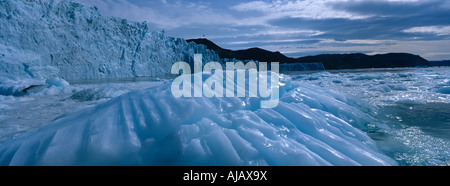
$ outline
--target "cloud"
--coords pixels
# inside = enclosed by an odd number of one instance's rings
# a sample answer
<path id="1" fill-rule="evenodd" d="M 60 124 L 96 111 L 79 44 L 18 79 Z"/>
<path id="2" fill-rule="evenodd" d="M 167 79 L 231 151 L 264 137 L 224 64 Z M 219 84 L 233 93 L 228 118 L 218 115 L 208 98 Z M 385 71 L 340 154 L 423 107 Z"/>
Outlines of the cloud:
<path id="1" fill-rule="evenodd" d="M 184 0 L 171 1 L 167 0 L 151 1 L 146 1 L 138 4 L 138 1 L 124 0 L 78 0 L 81 2 L 89 6 L 97 6 L 103 14 L 110 16 L 119 17 L 134 21 L 144 22 L 145 21 L 161 29 L 173 29 L 181 27 L 186 27 L 194 25 L 199 26 L 228 24 L 232 24 L 235 20 L 232 16 L 218 12 L 208 6 L 209 3 L 195 2 Z"/>
<path id="2" fill-rule="evenodd" d="M 273 1 L 255 1 L 247 2 L 236 5 L 231 8 L 238 11 L 254 11 L 261 12 L 267 15 L 266 18 L 273 18 L 290 17 L 297 18 L 320 19 L 340 18 L 353 19 L 361 19 L 369 17 L 359 14 L 352 13 L 344 10 L 338 10 L 333 8 L 329 3 L 335 2 L 340 0 L 298 0 L 294 1 L 290 0 L 277 0 Z"/>
<path id="3" fill-rule="evenodd" d="M 245 12 L 252 13 L 258 18 L 254 18 L 248 21 L 242 20 L 247 23 L 257 23 L 269 26 L 268 22 L 275 19 L 288 18 L 302 18 L 315 20 L 328 19 L 338 18 L 349 19 L 363 19 L 370 16 L 354 13 L 348 12 L 344 10 L 338 10 L 333 8 L 330 3 L 337 1 L 344 1 L 342 0 L 275 0 L 271 1 L 253 1 L 240 3 L 231 7 L 231 9 L 240 12 Z"/>
<path id="4" fill-rule="evenodd" d="M 89 6 L 96 5 L 104 15 L 125 18 L 132 21 L 145 21 L 155 30 L 165 30 L 168 35 L 189 39 L 205 36 L 224 48 L 237 49 L 243 49 L 251 47 L 259 47 L 269 50 L 279 51 L 288 54 L 302 54 L 335 53 L 339 52 L 348 53 L 352 51 L 371 53 L 396 52 L 406 52 L 422 55 L 430 59 L 442 58 L 446 56 L 450 57 L 445 49 L 449 47 L 450 31 L 450 1 L 432 0 L 249 0 L 245 1 L 237 0 L 219 1 L 189 0 L 78 0 Z"/>
<path id="5" fill-rule="evenodd" d="M 450 26 L 426 26 L 422 27 L 415 27 L 403 30 L 403 32 L 408 33 L 423 33 L 434 34 L 438 36 L 450 35 Z"/>
<path id="6" fill-rule="evenodd" d="M 334 9 L 348 12 L 356 14 L 371 15 L 383 17 L 399 16 L 402 17 L 429 14 L 431 13 L 434 14 L 438 11 L 445 11 L 449 9 L 444 6 L 445 1 L 437 0 L 351 0 L 347 1 L 339 1 L 331 2 L 330 5 Z"/>
<path id="7" fill-rule="evenodd" d="M 297 29 L 281 29 L 274 27 L 275 28 L 259 29 L 249 33 L 236 34 L 232 35 L 226 35 L 211 37 L 214 38 L 230 38 L 247 37 L 251 38 L 262 37 L 272 37 L 276 36 L 289 37 L 309 37 L 319 35 L 324 33 L 322 32 L 317 30 Z"/>
<path id="8" fill-rule="evenodd" d="M 334 39 L 387 39 L 404 40 L 419 39 L 428 40 L 445 39 L 449 37 L 445 33 L 447 26 L 450 26 L 450 8 L 439 1 L 439 2 L 433 0 L 429 1 L 360 1 L 336 2 L 330 3 L 330 6 L 340 10 L 362 15 L 371 15 L 364 19 L 329 18 L 327 19 L 313 20 L 306 18 L 301 18 L 285 17 L 269 21 L 269 24 L 285 28 L 292 29 L 298 28 L 318 30 L 325 33 L 319 36 Z M 418 32 L 417 28 L 425 29 L 423 28 L 433 29 L 437 34 L 424 37 L 424 32 Z"/>
<path id="9" fill-rule="evenodd" d="M 402 35 L 402 33 L 408 33 L 404 36 L 412 37 L 415 33 L 425 33 L 423 32 L 415 32 L 419 29 L 428 29 L 439 30 L 439 35 L 443 35 L 441 29 L 450 26 L 450 4 L 448 1 L 434 0 L 418 1 L 420 0 L 397 0 L 381 1 L 368 0 L 364 1 L 352 1 L 344 3 L 342 2 L 335 2 L 332 6 L 337 9 L 349 12 L 362 14 L 364 13 L 374 15 L 366 20 L 366 25 L 374 29 L 390 31 L 398 35 Z"/>

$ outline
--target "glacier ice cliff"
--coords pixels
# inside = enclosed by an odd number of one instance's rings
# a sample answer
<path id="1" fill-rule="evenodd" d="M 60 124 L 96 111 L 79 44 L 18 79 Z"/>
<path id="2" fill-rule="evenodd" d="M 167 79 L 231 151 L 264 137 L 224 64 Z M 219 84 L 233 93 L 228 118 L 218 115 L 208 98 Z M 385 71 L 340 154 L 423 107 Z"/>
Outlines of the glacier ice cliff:
<path id="1" fill-rule="evenodd" d="M 144 89 L 133 91 L 91 108 L 67 115 L 47 125 L 19 136 L 0 145 L 0 165 L 395 165 L 396 162 L 378 151 L 375 142 L 360 130 L 374 123 L 369 114 L 370 108 L 362 102 L 347 95 L 303 83 L 292 81 L 289 76 L 280 75 L 280 102 L 278 107 L 271 109 L 260 109 L 261 98 L 226 98 L 186 97 L 176 98 L 172 95 L 170 83 Z M 204 75 L 204 80 L 211 75 Z M 248 81 L 259 81 L 252 79 Z"/>
<path id="2" fill-rule="evenodd" d="M 35 2 L 16 0 L 0 0 L 0 76 L 19 79 L 26 78 L 62 78 L 68 80 L 116 78 L 169 75 L 172 64 L 178 61 L 192 62 L 194 53 L 202 54 L 205 62 L 220 60 L 216 53 L 207 49 L 204 45 L 198 45 L 194 43 L 188 43 L 183 39 L 167 37 L 163 32 L 151 32 L 146 23 L 137 23 L 118 18 L 103 17 L 95 7 L 88 7 L 73 1 L 63 1 Z"/>

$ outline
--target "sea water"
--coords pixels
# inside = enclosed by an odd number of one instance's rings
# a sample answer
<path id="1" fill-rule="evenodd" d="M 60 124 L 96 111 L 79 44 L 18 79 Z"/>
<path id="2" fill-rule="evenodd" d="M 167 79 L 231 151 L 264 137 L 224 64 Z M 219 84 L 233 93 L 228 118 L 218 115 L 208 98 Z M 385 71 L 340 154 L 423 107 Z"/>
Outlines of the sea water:
<path id="1" fill-rule="evenodd" d="M 379 122 L 387 125 L 387 128 L 376 128 L 366 131 L 370 137 L 376 141 L 379 147 L 384 153 L 397 161 L 401 165 L 450 165 L 450 96 L 448 90 L 450 86 L 450 67 L 434 67 L 432 68 L 412 68 L 378 69 L 337 70 L 325 72 L 291 72 L 291 75 L 299 81 L 309 82 L 322 87 L 326 87 L 358 97 L 366 101 L 376 108 L 372 115 Z"/>

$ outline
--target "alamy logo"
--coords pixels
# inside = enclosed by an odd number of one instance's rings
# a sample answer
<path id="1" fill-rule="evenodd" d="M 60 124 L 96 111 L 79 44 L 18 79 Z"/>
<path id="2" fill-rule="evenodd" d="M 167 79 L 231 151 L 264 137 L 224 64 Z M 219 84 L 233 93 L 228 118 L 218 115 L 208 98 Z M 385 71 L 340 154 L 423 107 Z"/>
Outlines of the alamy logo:
<path id="1" fill-rule="evenodd" d="M 267 98 L 267 100 L 261 100 L 261 108 L 274 108 L 278 106 L 279 100 L 279 63 L 275 62 L 271 63 L 270 81 L 268 80 L 269 76 L 268 74 L 267 63 L 261 61 L 258 66 L 255 62 L 249 62 L 245 64 L 241 62 L 227 62 L 225 65 L 225 72 L 221 63 L 215 62 L 206 63 L 204 68 L 202 62 L 202 54 L 194 54 L 194 72 L 193 79 L 191 75 L 192 73 L 191 66 L 186 62 L 177 62 L 172 66 L 171 73 L 174 74 L 178 74 L 182 71 L 181 75 L 172 81 L 171 91 L 174 97 L 232 97 L 252 97 Z M 203 74 L 211 74 L 206 80 L 203 80 Z M 248 81 L 248 86 L 246 86 L 246 81 Z M 224 84 L 224 75 L 226 79 Z M 248 70 L 248 77 L 246 74 Z"/>

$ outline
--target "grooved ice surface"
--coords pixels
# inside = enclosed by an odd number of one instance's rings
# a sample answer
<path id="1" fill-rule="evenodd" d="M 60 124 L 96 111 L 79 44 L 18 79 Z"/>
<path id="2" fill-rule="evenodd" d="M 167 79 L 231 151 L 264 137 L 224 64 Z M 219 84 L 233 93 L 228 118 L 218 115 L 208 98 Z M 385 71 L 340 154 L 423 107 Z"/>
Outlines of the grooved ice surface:
<path id="1" fill-rule="evenodd" d="M 192 62 L 194 53 L 203 54 L 204 62 L 219 61 L 218 55 L 204 46 L 193 43 L 188 43 L 184 40 L 165 36 L 163 32 L 150 32 L 146 23 L 127 22 L 127 20 L 102 16 L 96 8 L 88 8 L 78 3 L 70 1 L 33 2 L 18 0 L 0 0 L 0 76 L 16 79 L 31 78 L 62 78 L 68 80 L 116 78 L 166 75 L 170 70 L 172 64 L 178 61 Z"/>
<path id="2" fill-rule="evenodd" d="M 392 165 L 397 163 L 379 152 L 373 140 L 360 130 L 373 122 L 367 112 L 371 108 L 346 95 L 303 83 L 294 82 L 287 76 L 281 76 L 279 106 L 273 109 L 260 109 L 260 101 L 264 98 L 175 98 L 171 93 L 171 84 L 167 83 L 157 86 L 128 93 L 92 108 L 67 115 L 45 126 L 17 137 L 0 145 L 0 165 Z M 204 75 L 205 80 L 209 75 Z"/>

